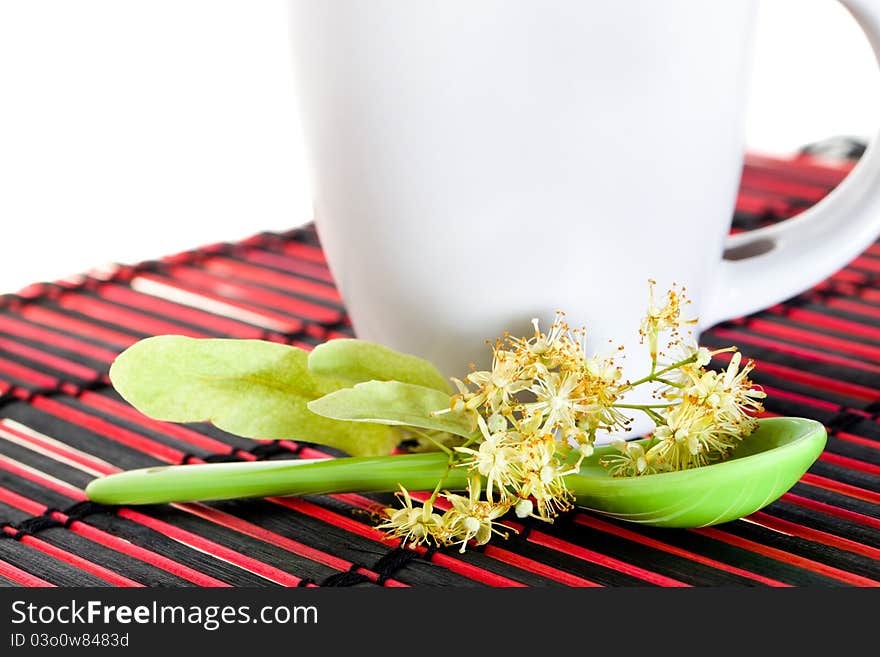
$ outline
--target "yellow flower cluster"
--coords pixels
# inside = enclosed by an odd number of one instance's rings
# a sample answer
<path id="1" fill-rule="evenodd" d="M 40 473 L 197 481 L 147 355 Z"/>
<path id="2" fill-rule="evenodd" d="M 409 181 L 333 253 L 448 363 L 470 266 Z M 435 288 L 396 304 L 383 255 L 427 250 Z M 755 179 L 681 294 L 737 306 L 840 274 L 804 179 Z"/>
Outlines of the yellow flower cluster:
<path id="1" fill-rule="evenodd" d="M 674 286 L 666 292 L 666 297 L 664 305 L 658 305 L 654 293 L 655 280 L 649 280 L 649 303 L 647 311 L 639 330 L 643 342 L 647 342 L 652 361 L 656 362 L 658 356 L 659 338 L 661 334 L 667 333 L 670 344 L 679 344 L 681 340 L 680 329 L 684 326 L 695 324 L 697 319 L 682 319 L 681 314 L 681 307 L 690 303 L 686 297 L 683 289 L 679 290 Z"/>
<path id="2" fill-rule="evenodd" d="M 662 415 L 658 412 L 654 418 L 657 427 L 651 439 L 645 444 L 620 441 L 614 443 L 620 453 L 604 457 L 603 462 L 616 476 L 634 476 L 699 467 L 723 459 L 746 436 L 752 433 L 757 425 L 753 415 L 764 411 L 760 401 L 767 395 L 747 377 L 754 368 L 752 360 L 743 365 L 741 354 L 733 347 L 713 351 L 685 342 L 678 332 L 679 327 L 693 320 L 680 320 L 681 305 L 688 303 L 683 291 L 668 291 L 666 304 L 659 308 L 653 305 L 653 285 L 652 281 L 652 304 L 641 328 L 642 339 L 648 343 L 652 359 L 652 370 L 648 379 L 664 384 L 657 394 L 665 402 Z M 676 353 L 672 363 L 657 371 L 659 337 L 669 330 L 667 349 Z M 728 367 L 721 372 L 705 369 L 712 357 L 723 352 L 733 352 Z"/>
<path id="3" fill-rule="evenodd" d="M 493 534 L 507 535 L 496 520 L 507 512 L 509 507 L 480 499 L 480 477 L 469 477 L 468 495 L 464 496 L 447 492 L 442 495 L 451 505 L 442 516 L 434 511 L 434 495 L 419 507 L 413 505 L 413 499 L 403 486 L 397 496 L 404 506 L 398 509 L 390 508 L 384 509 L 388 519 L 377 527 L 386 531 L 392 536 L 402 539 L 402 543 L 415 545 L 432 543 L 438 545 L 459 544 L 461 553 L 465 551 L 468 542 L 472 540 L 478 545 L 486 544 Z"/>
<path id="4" fill-rule="evenodd" d="M 459 391 L 452 399 L 452 410 L 469 415 L 480 430 L 481 439 L 476 446 L 462 445 L 454 449 L 465 458 L 457 463 L 486 479 L 486 500 L 501 507 L 514 507 L 519 517 L 532 516 L 548 521 L 571 506 L 571 496 L 564 483 L 564 476 L 578 470 L 582 459 L 592 454 L 597 430 L 622 430 L 630 420 L 612 405 L 619 399 L 624 384 L 621 371 L 612 358 L 586 357 L 583 331 L 569 329 L 561 312 L 547 333 L 541 331 L 537 320 L 533 320 L 534 334 L 529 338 L 504 337 L 493 345 L 492 370 L 471 372 L 464 380 L 452 379 Z"/>
<path id="5" fill-rule="evenodd" d="M 563 477 L 578 471 L 582 460 L 592 454 L 597 431 L 624 428 L 629 419 L 614 407 L 623 385 L 621 371 L 610 358 L 586 358 L 582 331 L 570 330 L 561 313 L 546 334 L 540 330 L 538 320 L 532 320 L 536 330 L 530 338 L 505 337 L 494 344 L 491 370 L 470 372 L 464 380 L 452 379 L 458 389 L 448 411 L 468 415 L 479 437 L 453 448 L 454 466 L 469 469 L 468 496 L 443 492 L 451 508 L 441 515 L 435 512 L 435 500 L 440 488 L 420 507 L 415 507 L 406 489 L 399 493 L 403 508 L 386 510 L 387 521 L 379 527 L 408 543 L 460 544 L 462 551 L 471 539 L 478 545 L 489 541 L 493 533 L 504 533 L 498 519 L 512 509 L 519 518 L 534 517 L 549 521 L 572 507 L 573 499 Z"/>
<path id="6" fill-rule="evenodd" d="M 458 390 L 446 411 L 469 417 L 475 436 L 449 450 L 450 466 L 469 470 L 467 496 L 442 491 L 442 480 L 426 503 L 415 507 L 409 493 L 401 488 L 402 509 L 386 509 L 386 521 L 380 527 L 407 543 L 461 544 L 462 552 L 469 540 L 481 545 L 506 529 L 497 520 L 512 509 L 519 518 L 532 517 L 548 522 L 574 505 L 564 477 L 578 471 L 584 458 L 592 456 L 597 433 L 625 431 L 631 420 L 621 409 L 644 411 L 657 425 L 652 437 L 638 442 L 615 441 L 617 451 L 600 459 L 613 476 L 636 476 L 706 465 L 722 457 L 757 425 L 751 414 L 763 411 L 760 401 L 765 395 L 747 377 L 754 363 L 742 364 L 740 353 L 733 353 L 726 371 L 705 370 L 713 356 L 736 348 L 711 351 L 689 343 L 680 331 L 695 321 L 681 318 L 681 308 L 689 303 L 683 290 L 670 289 L 662 305 L 655 303 L 652 280 L 650 305 L 639 330 L 651 356 L 651 372 L 638 381 L 626 381 L 613 357 L 586 356 L 584 331 L 568 327 L 561 312 L 545 334 L 534 319 L 534 334 L 526 339 L 506 336 L 494 343 L 491 369 L 471 372 L 462 380 L 452 379 Z M 651 385 L 658 404 L 622 404 L 623 396 L 639 385 Z M 442 515 L 435 510 L 438 494 L 447 500 L 447 509 Z"/>

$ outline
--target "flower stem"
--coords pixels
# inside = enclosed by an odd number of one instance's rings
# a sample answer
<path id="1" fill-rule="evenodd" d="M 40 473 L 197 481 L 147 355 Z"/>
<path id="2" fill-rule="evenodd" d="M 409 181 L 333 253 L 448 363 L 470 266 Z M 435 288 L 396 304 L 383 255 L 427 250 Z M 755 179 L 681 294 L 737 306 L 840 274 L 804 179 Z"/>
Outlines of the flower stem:
<path id="1" fill-rule="evenodd" d="M 437 496 L 446 483 L 451 471 L 454 469 L 456 454 L 450 450 L 446 450 L 448 453 L 448 457 L 445 471 L 443 473 L 439 478 L 435 487 L 428 501 L 431 504 L 433 504 Z"/>
<path id="2" fill-rule="evenodd" d="M 408 430 L 419 437 L 434 444 L 440 451 L 442 451 L 452 458 L 454 452 L 449 448 L 441 443 L 428 433 L 417 429 L 413 427 L 408 427 Z"/>
<path id="3" fill-rule="evenodd" d="M 651 373 L 642 378 L 628 384 L 621 389 L 621 392 L 627 391 L 640 385 L 649 382 L 661 380 L 662 375 L 689 363 L 694 362 L 696 358 L 696 354 L 672 364 L 658 371 L 655 371 L 656 365 L 656 360 L 652 364 L 652 369 Z M 663 382 L 668 384 L 668 382 Z"/>

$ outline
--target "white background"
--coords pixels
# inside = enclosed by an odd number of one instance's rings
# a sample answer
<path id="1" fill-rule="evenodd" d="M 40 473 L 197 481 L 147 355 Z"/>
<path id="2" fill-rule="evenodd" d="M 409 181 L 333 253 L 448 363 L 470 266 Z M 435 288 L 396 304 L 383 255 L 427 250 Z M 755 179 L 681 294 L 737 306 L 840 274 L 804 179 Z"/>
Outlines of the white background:
<path id="1" fill-rule="evenodd" d="M 235 239 L 266 229 L 284 229 L 308 221 L 310 201 L 298 129 L 288 41 L 287 9 L 285 0 L 0 0 L 0 273 L 0 291 L 11 291 L 37 280 L 50 280 L 112 260 L 127 262 L 154 257 L 213 241 Z M 783 154 L 807 142 L 841 134 L 867 136 L 877 130 L 880 104 L 880 77 L 866 41 L 850 16 L 834 0 L 764 0 L 759 17 L 747 137 L 750 148 Z"/>

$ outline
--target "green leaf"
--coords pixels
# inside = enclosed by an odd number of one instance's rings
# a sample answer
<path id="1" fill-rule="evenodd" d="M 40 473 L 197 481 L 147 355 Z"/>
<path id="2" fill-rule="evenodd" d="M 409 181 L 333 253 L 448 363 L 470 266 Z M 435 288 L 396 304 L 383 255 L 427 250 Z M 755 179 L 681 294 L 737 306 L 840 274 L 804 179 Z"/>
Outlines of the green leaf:
<path id="1" fill-rule="evenodd" d="M 372 380 L 385 381 L 393 380 L 428 387 L 447 393 L 452 392 L 449 383 L 432 363 L 412 355 L 400 353 L 382 345 L 366 341 L 353 339 L 335 339 L 318 346 L 309 354 L 308 363 L 310 371 L 317 374 L 326 375 L 345 380 L 351 383 L 358 383 Z"/>
<path id="2" fill-rule="evenodd" d="M 198 339 L 168 335 L 148 338 L 133 345 L 117 357 L 110 370 L 110 378 L 117 391 L 139 411 L 156 419 L 177 422 L 207 421 L 233 434 L 253 438 L 304 440 L 339 448 L 353 455 L 377 455 L 390 453 L 398 439 L 393 428 L 330 420 L 307 410 L 307 403 L 341 387 L 343 382 L 309 373 L 307 365 L 307 352 L 294 347 L 258 340 Z"/>
<path id="3" fill-rule="evenodd" d="M 396 425 L 405 425 L 441 431 L 467 437 L 474 435 L 470 422 L 459 414 L 449 412 L 432 416 L 433 412 L 448 409 L 450 405 L 450 395 L 427 387 L 394 381 L 370 381 L 337 391 L 309 403 L 309 409 L 318 414 L 333 419 Z"/>

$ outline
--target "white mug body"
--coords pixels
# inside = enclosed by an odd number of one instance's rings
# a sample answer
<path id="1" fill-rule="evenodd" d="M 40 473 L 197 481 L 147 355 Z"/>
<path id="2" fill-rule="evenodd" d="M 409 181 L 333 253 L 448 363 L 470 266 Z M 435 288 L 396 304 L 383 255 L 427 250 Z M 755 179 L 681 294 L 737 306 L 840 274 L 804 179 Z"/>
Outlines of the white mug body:
<path id="1" fill-rule="evenodd" d="M 638 1 L 528 0 L 292 0 L 293 39 L 304 136 L 313 177 L 314 221 L 357 335 L 434 361 L 446 375 L 463 376 L 472 362 L 485 367 L 492 357 L 486 341 L 506 332 L 529 335 L 533 316 L 548 326 L 557 310 L 565 310 L 569 324 L 588 327 L 588 349 L 603 352 L 626 346 L 626 375 L 640 377 L 649 362 L 636 332 L 647 305 L 649 277 L 661 291 L 675 282 L 686 287 L 692 303 L 685 312 L 698 317 L 710 289 L 730 224 L 742 165 L 747 84 L 755 8 L 753 1 L 648 0 Z"/>

